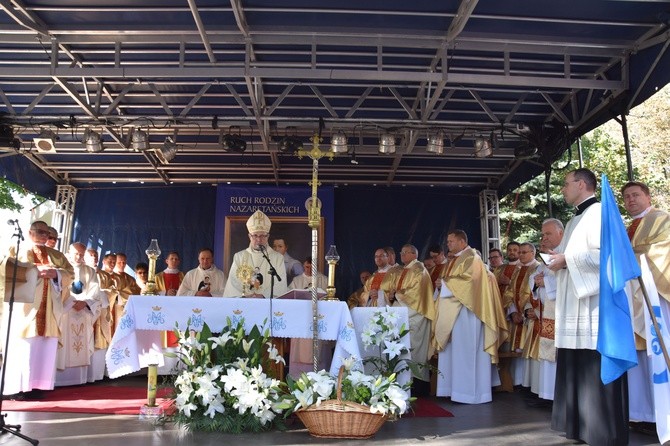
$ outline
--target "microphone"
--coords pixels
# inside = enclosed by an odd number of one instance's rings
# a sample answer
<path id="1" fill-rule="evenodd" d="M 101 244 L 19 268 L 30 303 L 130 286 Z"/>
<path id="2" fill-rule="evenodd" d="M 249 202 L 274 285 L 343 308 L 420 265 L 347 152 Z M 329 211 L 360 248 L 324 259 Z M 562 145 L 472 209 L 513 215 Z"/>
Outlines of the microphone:
<path id="1" fill-rule="evenodd" d="M 260 246 L 259 244 L 259 248 L 261 252 L 265 253 L 267 251 L 267 247 L 266 249 L 265 245 L 261 244 Z"/>
<path id="2" fill-rule="evenodd" d="M 18 220 L 17 219 L 11 220 L 13 219 L 9 219 L 7 222 L 8 225 L 14 225 L 18 223 Z"/>

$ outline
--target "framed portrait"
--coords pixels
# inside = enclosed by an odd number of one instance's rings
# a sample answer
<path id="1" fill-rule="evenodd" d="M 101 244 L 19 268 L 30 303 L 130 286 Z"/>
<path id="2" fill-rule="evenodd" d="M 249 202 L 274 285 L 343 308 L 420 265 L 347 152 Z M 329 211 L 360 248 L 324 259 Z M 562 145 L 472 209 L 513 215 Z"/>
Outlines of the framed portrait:
<path id="1" fill-rule="evenodd" d="M 292 257 L 302 263 L 306 258 L 312 254 L 312 229 L 308 225 L 307 215 L 302 217 L 270 217 L 272 223 L 269 240 L 270 247 L 275 239 L 283 239 L 287 246 L 287 253 Z M 224 270 L 228 275 L 234 254 L 239 251 L 246 249 L 249 245 L 248 231 L 246 225 L 249 216 L 226 216 L 225 220 L 224 243 Z M 325 218 L 321 217 L 320 226 L 318 230 L 318 250 L 317 267 L 319 271 L 327 275 L 327 271 L 324 271 L 325 261 L 325 252 L 324 248 L 325 240 Z"/>

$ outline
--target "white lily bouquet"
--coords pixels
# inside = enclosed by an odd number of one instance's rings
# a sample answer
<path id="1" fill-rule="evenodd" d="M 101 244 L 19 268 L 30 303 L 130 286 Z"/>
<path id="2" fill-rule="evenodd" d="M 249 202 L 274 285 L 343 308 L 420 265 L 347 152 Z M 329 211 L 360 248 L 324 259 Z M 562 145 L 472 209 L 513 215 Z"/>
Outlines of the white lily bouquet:
<path id="1" fill-rule="evenodd" d="M 279 405 L 282 393 L 280 381 L 269 376 L 265 373 L 270 363 L 285 362 L 269 339 L 269 330 L 263 332 L 255 325 L 249 334 L 245 333 L 243 320 L 235 324 L 228 320 L 228 324 L 219 335 L 213 335 L 206 323 L 199 332 L 191 329 L 188 325 L 184 331 L 174 330 L 179 339 L 180 350 L 176 353 L 184 367 L 175 379 L 176 395 L 174 402 L 176 410 L 172 420 L 192 430 L 216 431 L 229 433 L 254 432 L 270 429 L 281 423 L 277 415 L 283 412 Z"/>
<path id="2" fill-rule="evenodd" d="M 398 417 L 405 413 L 409 406 L 410 396 L 406 389 L 395 382 L 395 373 L 388 376 L 375 376 L 367 375 L 361 371 L 346 369 L 352 363 L 348 363 L 345 367 L 341 383 L 341 399 L 369 407 L 370 412 L 392 417 Z M 308 408 L 313 405 L 319 406 L 322 402 L 335 399 L 337 395 L 338 378 L 331 375 L 324 370 L 323 371 L 303 373 L 297 381 L 287 377 L 287 385 L 290 392 L 282 405 L 288 412 L 292 412 Z"/>
<path id="3" fill-rule="evenodd" d="M 410 383 L 402 386 L 396 382 L 397 373 L 413 368 L 412 361 L 405 357 L 410 351 L 400 340 L 409 332 L 405 326 L 398 326 L 397 314 L 386 309 L 380 309 L 374 313 L 362 336 L 365 347 L 377 347 L 380 354 L 364 361 L 374 364 L 374 374 L 370 375 L 360 370 L 355 369 L 354 364 L 361 364 L 354 358 L 345 360 L 337 378 L 324 371 L 303 373 L 297 381 L 287 376 L 288 393 L 280 405 L 285 411 L 285 415 L 295 413 L 306 426 L 311 434 L 318 437 L 335 438 L 368 438 L 376 432 L 386 420 L 398 418 L 408 410 L 412 399 L 409 393 Z"/>

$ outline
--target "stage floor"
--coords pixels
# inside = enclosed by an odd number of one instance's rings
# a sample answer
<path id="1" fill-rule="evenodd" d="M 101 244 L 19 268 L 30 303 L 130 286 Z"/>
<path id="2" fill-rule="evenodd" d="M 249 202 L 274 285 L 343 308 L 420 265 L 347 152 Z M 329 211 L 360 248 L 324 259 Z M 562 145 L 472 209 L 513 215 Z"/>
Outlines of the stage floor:
<path id="1" fill-rule="evenodd" d="M 566 439 L 550 429 L 551 408 L 529 406 L 524 392 L 518 391 L 514 393 L 495 393 L 493 403 L 477 405 L 467 405 L 455 403 L 443 398 L 438 398 L 434 401 L 455 415 L 451 418 L 404 418 L 394 423 L 386 423 L 372 439 L 366 440 L 366 444 L 391 445 L 430 444 L 471 445 L 493 444 L 502 445 L 569 445 L 578 443 Z M 192 445 L 202 446 L 228 444 L 233 445 L 241 444 L 254 445 L 362 444 L 360 440 L 330 440 L 311 437 L 298 421 L 289 431 L 258 434 L 232 435 L 196 433 L 185 432 L 171 425 L 156 427 L 133 416 L 127 415 L 95 415 L 67 413 L 27 412 L 4 412 L 8 424 L 22 424 L 21 433 L 38 440 L 45 446 L 85 445 L 106 446 L 149 446 Z M 631 431 L 630 445 L 659 445 L 656 437 Z M 114 384 L 145 386 L 146 377 L 136 376 L 103 382 L 107 385 Z M 2 434 L 0 438 L 0 445 L 30 445 L 27 441 L 10 434 Z"/>

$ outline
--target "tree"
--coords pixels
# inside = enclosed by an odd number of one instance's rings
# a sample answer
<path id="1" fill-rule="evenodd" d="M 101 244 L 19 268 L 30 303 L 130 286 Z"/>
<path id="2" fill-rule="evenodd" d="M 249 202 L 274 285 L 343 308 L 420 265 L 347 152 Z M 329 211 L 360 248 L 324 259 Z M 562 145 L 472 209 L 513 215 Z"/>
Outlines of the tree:
<path id="1" fill-rule="evenodd" d="M 6 179 L 0 177 L 0 209 L 6 209 L 17 212 L 22 210 L 23 206 L 16 201 L 13 195 L 17 193 L 21 194 L 26 195 L 26 191 L 21 187 Z"/>
<path id="2" fill-rule="evenodd" d="M 627 120 L 632 159 L 634 180 L 644 182 L 650 187 L 654 204 L 661 209 L 670 210 L 670 125 L 670 84 L 632 110 Z M 501 200 L 500 207 L 501 231 L 503 246 L 510 240 L 537 242 L 542 220 L 549 216 L 546 197 L 545 178 L 544 173 L 523 185 Z M 617 121 L 611 120 L 581 138 L 584 167 L 591 169 L 599 178 L 601 173 L 606 173 L 620 208 L 622 215 L 626 216 L 619 193 L 621 187 L 628 181 L 625 151 L 621 126 Z M 576 148 L 573 144 L 570 153 L 563 154 L 563 159 L 554 163 L 551 169 L 550 188 L 553 216 L 566 223 L 573 214 L 571 208 L 565 204 L 560 191 L 565 173 L 578 167 Z"/>

